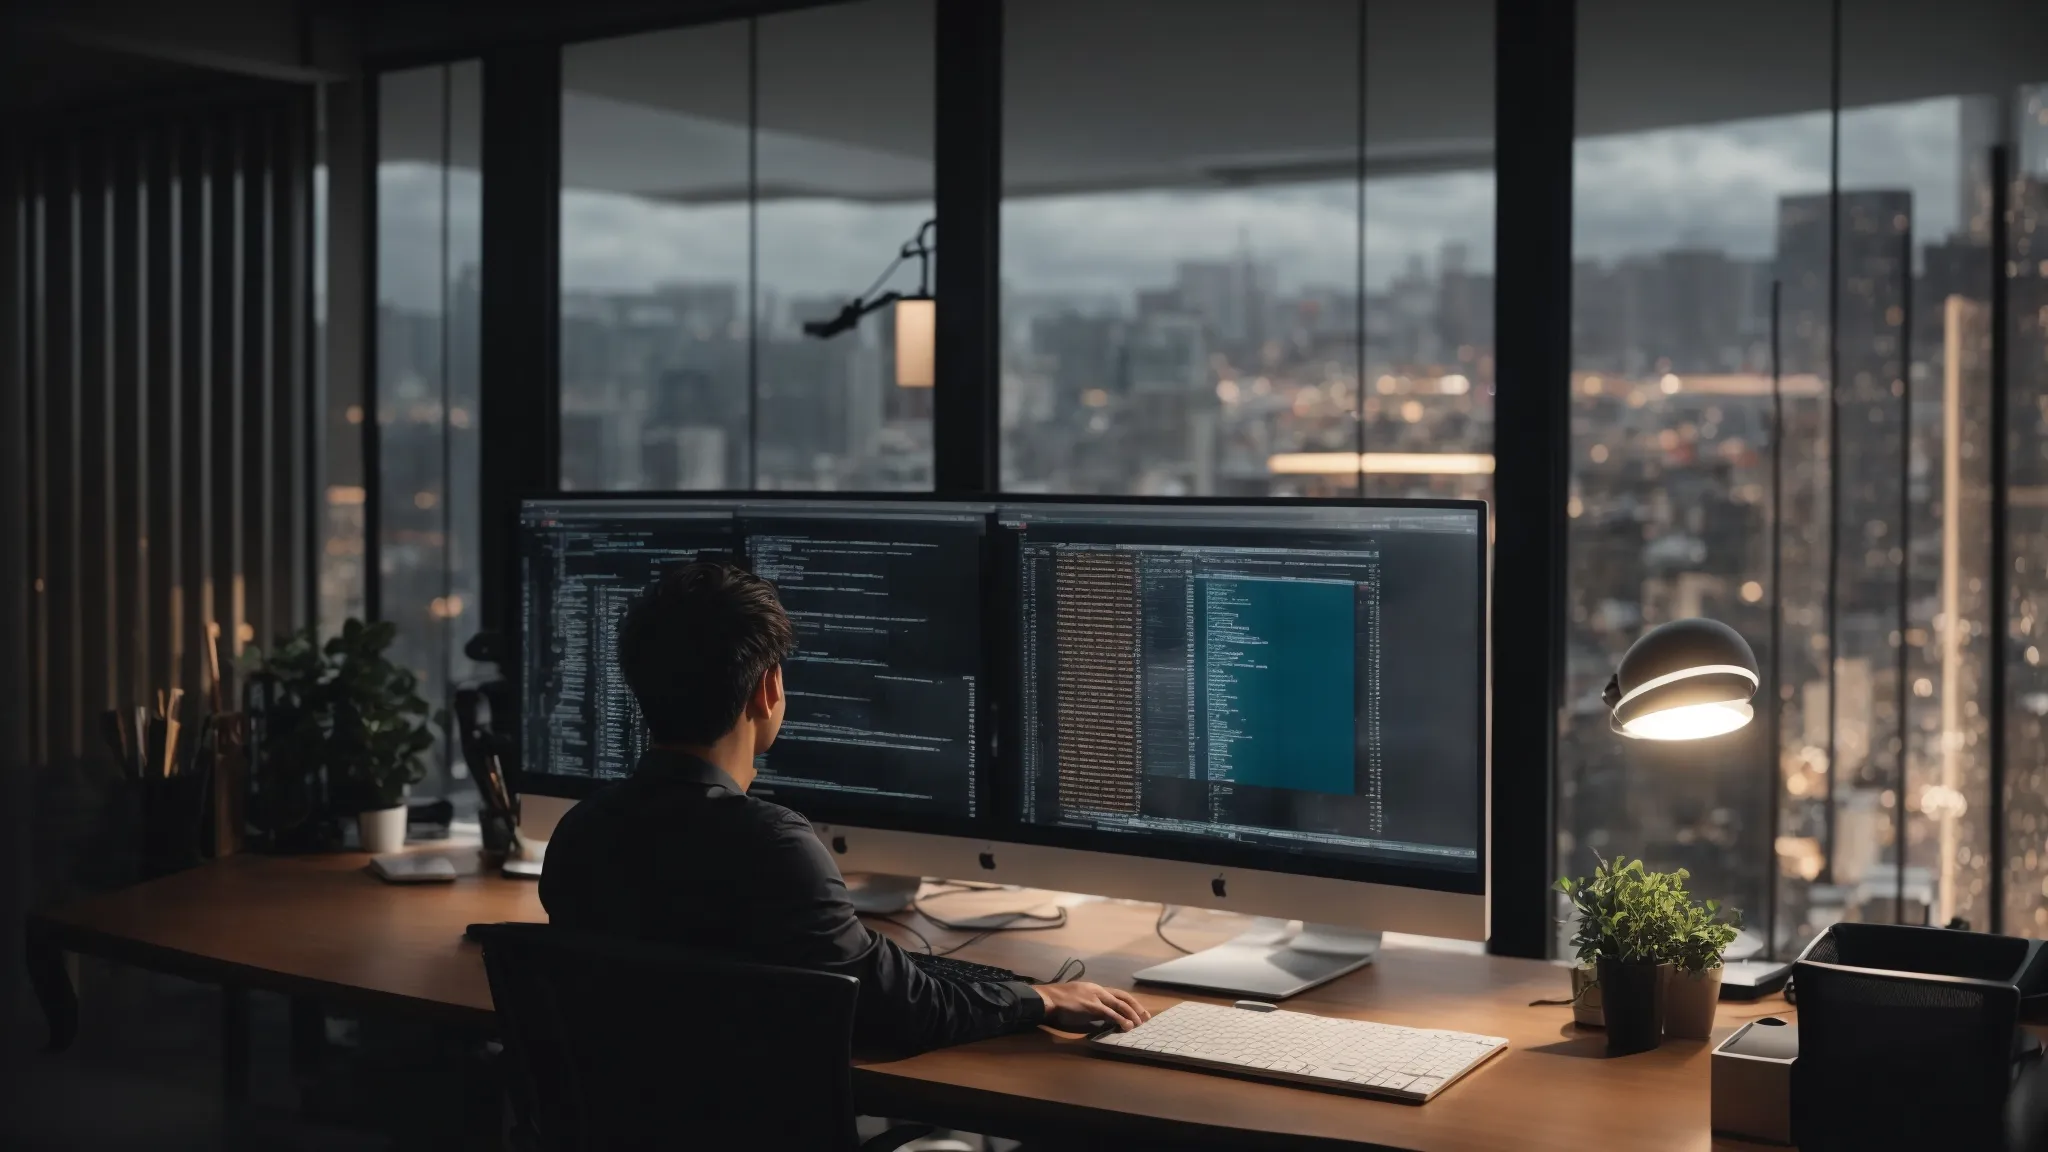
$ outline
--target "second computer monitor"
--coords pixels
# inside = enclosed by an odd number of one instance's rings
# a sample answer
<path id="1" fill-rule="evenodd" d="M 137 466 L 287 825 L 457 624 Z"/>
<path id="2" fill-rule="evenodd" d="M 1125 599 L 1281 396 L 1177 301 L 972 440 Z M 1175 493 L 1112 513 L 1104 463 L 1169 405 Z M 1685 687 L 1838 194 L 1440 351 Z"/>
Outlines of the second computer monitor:
<path id="1" fill-rule="evenodd" d="M 1472 891 L 1481 891 L 1484 775 L 1484 505 L 1413 506 L 1110 504 L 1050 503 L 1000 506 L 996 518 L 1016 584 L 1013 782 L 1022 825 L 1074 847 Z"/>
<path id="2" fill-rule="evenodd" d="M 739 561 L 774 583 L 794 628 L 796 648 L 784 665 L 786 712 L 779 740 L 759 763 L 752 791 L 822 820 L 887 828 L 967 829 L 983 814 L 981 768 L 986 737 L 981 578 L 989 507 L 928 501 L 758 500 L 707 498 L 561 497 L 527 501 L 520 512 L 523 790 L 572 797 L 629 774 L 651 740 L 619 662 L 619 629 L 627 607 L 668 567 L 704 557 Z"/>

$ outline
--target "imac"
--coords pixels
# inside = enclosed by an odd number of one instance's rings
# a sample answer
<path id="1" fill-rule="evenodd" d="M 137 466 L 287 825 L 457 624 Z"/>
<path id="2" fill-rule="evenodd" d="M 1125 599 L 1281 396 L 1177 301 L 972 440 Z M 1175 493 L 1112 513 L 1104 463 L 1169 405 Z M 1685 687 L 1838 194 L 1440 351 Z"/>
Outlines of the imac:
<path id="1" fill-rule="evenodd" d="M 521 845 L 541 841 L 572 800 L 631 772 L 648 743 L 636 701 L 618 670 L 617 629 L 627 605 L 671 564 L 702 558 L 734 559 L 775 583 L 796 632 L 796 649 L 784 667 L 789 706 L 781 736 L 762 762 L 752 792 L 823 821 L 954 834 L 976 832 L 985 822 L 986 701 L 981 584 L 990 506 L 915 500 L 561 497 L 524 502 L 520 523 Z M 883 877 L 856 895 L 876 911 L 899 909 L 915 892 L 917 878 Z"/>
<path id="2" fill-rule="evenodd" d="M 1144 982 L 1277 1000 L 1370 963 L 1383 930 L 1478 940 L 1486 938 L 1486 508 L 1482 502 L 1162 502 L 1069 499 L 996 506 L 990 584 L 1002 685 L 997 755 L 1002 806 L 995 836 L 973 846 L 908 832 L 824 828 L 847 868 L 988 880 L 1243 912 L 1267 919 L 1234 942 L 1137 973 Z"/>

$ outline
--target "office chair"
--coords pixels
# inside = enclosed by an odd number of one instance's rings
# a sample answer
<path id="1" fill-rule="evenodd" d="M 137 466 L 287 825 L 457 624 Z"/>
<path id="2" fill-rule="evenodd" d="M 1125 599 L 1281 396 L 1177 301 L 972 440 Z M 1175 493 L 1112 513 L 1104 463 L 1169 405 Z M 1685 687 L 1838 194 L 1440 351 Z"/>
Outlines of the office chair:
<path id="1" fill-rule="evenodd" d="M 741 1149 L 768 1152 L 888 1152 L 931 1131 L 928 1127 L 896 1127 L 862 1144 L 856 1135 L 852 1102 L 850 1046 L 859 981 L 849 976 L 724 961 L 679 948 L 572 932 L 543 924 L 474 925 L 470 933 L 480 941 L 505 1046 L 519 1139 L 532 1152 L 610 1152 L 628 1149 Z"/>
<path id="2" fill-rule="evenodd" d="M 1807 959 L 1795 965 L 1800 1032 L 1800 1056 L 1792 1071 L 1793 1137 L 1802 1152 L 1899 1147 L 1997 1149 L 2005 1147 L 2005 1112 L 2018 1058 L 2027 1048 L 2018 1026 L 2019 993 L 2013 984 L 1945 975 L 1855 967 Z"/>

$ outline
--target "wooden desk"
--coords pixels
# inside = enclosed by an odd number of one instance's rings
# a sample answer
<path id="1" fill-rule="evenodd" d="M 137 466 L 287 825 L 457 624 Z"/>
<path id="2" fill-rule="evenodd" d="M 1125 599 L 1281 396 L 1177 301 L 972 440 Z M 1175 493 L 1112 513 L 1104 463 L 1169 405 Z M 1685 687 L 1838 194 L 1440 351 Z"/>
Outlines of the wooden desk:
<path id="1" fill-rule="evenodd" d="M 1447 1027 L 1507 1036 L 1512 1047 L 1423 1107 L 1114 1061 L 1079 1052 L 1079 1041 L 1040 1031 L 855 1069 L 860 1109 L 996 1134 L 1072 1141 L 1082 1131 L 1167 1147 L 1649 1149 L 1659 1152 L 1743 1147 L 1708 1134 L 1708 1043 L 1673 1041 L 1654 1052 L 1609 1061 L 1600 1032 L 1576 1033 L 1563 1006 L 1530 1007 L 1528 1001 L 1567 994 L 1565 971 L 1552 964 L 1390 945 L 1372 967 L 1290 1001 L 1289 1008 L 1420 1026 Z M 56 1042 L 68 1041 L 60 951 L 86 953 L 222 985 L 276 991 L 369 1011 L 401 1011 L 483 1030 L 491 1026 L 491 999 L 478 948 L 460 937 L 469 922 L 544 919 L 535 883 L 475 875 L 444 885 L 388 886 L 363 871 L 363 855 L 308 858 L 238 857 L 29 918 L 29 935 Z M 1087 901 L 1074 906 L 1064 929 L 994 936 L 959 955 L 1045 977 L 1071 955 L 1087 961 L 1087 979 L 1129 987 L 1131 972 L 1173 953 L 1153 932 L 1156 906 Z M 1169 926 L 1174 939 L 1194 948 L 1221 940 L 1242 923 L 1234 918 L 1189 911 Z M 969 916 L 990 906 L 1017 909 L 1033 897 L 1011 891 L 948 896 L 940 915 Z M 1717 1037 L 1770 1006 L 1728 1004 Z M 1140 993 L 1156 1010 L 1182 998 L 1146 990 Z M 960 938 L 912 919 L 941 945 Z"/>

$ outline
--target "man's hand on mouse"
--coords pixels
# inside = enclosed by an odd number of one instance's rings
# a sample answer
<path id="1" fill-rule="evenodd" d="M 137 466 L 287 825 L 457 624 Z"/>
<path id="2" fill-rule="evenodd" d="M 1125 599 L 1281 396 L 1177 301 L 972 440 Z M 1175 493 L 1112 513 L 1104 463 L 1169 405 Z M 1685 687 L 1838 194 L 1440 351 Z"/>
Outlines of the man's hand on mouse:
<path id="1" fill-rule="evenodd" d="M 1035 990 L 1045 1004 L 1044 1022 L 1054 1028 L 1072 1032 L 1089 1032 L 1098 1027 L 1098 1021 L 1110 1023 L 1122 1031 L 1128 1031 L 1149 1019 L 1152 1014 L 1131 993 L 1086 982 L 1070 982 L 1037 986 Z"/>

